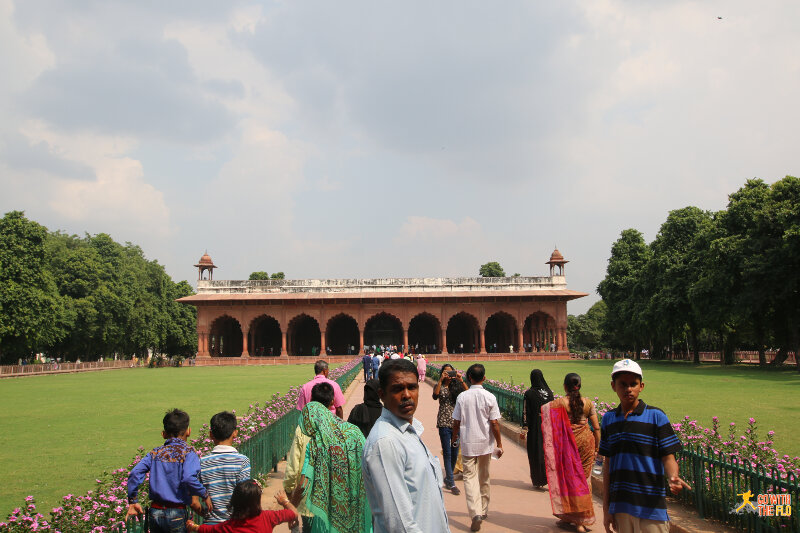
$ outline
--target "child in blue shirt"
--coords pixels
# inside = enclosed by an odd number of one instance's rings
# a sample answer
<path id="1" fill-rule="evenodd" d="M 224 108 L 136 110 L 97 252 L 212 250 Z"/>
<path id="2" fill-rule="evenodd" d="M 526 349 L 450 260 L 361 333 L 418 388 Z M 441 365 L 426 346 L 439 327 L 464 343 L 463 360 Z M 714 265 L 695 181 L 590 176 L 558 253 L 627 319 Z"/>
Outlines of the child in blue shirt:
<path id="1" fill-rule="evenodd" d="M 150 500 L 149 527 L 151 533 L 185 533 L 186 507 L 192 504 L 192 496 L 198 496 L 204 500 L 209 509 L 213 511 L 213 504 L 206 489 L 199 481 L 200 463 L 199 455 L 186 442 L 191 433 L 188 414 L 177 408 L 164 414 L 162 435 L 166 443 L 149 452 L 131 471 L 128 478 L 127 487 L 129 508 L 126 517 L 143 514 L 142 506 L 138 502 L 138 488 L 150 471 Z"/>

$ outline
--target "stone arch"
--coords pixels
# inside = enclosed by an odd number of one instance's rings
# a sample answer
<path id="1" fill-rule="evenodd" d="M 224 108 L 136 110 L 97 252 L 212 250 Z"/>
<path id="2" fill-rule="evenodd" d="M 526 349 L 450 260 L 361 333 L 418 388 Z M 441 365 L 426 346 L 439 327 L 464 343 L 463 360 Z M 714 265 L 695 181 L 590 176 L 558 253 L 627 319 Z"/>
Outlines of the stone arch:
<path id="1" fill-rule="evenodd" d="M 505 353 L 509 353 L 510 349 L 509 347 L 513 345 L 515 351 L 519 351 L 518 342 L 517 320 L 507 312 L 499 311 L 490 316 L 487 320 L 484 332 L 485 342 L 487 352 Z"/>
<path id="2" fill-rule="evenodd" d="M 339 313 L 328 320 L 325 333 L 325 346 L 331 349 L 331 354 L 338 355 L 351 354 L 350 346 L 354 347 L 354 353 L 358 351 L 360 341 L 358 324 L 355 318 L 345 313 Z"/>
<path id="3" fill-rule="evenodd" d="M 282 341 L 282 332 L 279 322 L 274 317 L 264 314 L 253 319 L 250 324 L 248 344 L 249 352 L 250 356 L 280 356 Z"/>
<path id="4" fill-rule="evenodd" d="M 426 312 L 421 312 L 413 317 L 409 322 L 408 331 L 408 337 L 409 347 L 413 348 L 416 353 L 438 353 L 442 347 L 441 338 L 441 325 L 437 317 L 430 313 Z"/>
<path id="5" fill-rule="evenodd" d="M 292 318 L 287 327 L 287 351 L 289 355 L 296 356 L 318 356 L 321 345 L 321 335 L 319 324 L 316 319 L 304 313 L 303 313 Z"/>
<path id="6" fill-rule="evenodd" d="M 532 344 L 532 351 L 549 351 L 552 343 L 558 344 L 555 339 L 556 333 L 556 321 L 554 317 L 542 311 L 538 311 L 527 316 L 524 324 L 523 337 L 528 340 L 524 342 Z"/>
<path id="7" fill-rule="evenodd" d="M 364 343 L 369 346 L 373 345 L 380 346 L 395 345 L 400 346 L 403 342 L 403 326 L 401 320 L 397 317 L 384 311 L 371 316 L 366 322 L 364 328 Z"/>
<path id="8" fill-rule="evenodd" d="M 480 350 L 480 331 L 478 319 L 472 314 L 463 311 L 452 315 L 448 321 L 446 332 L 447 350 L 450 353 L 478 353 Z"/>
<path id="9" fill-rule="evenodd" d="M 209 349 L 210 355 L 217 357 L 237 357 L 242 355 L 243 347 L 243 337 L 241 325 L 236 319 L 228 315 L 222 315 L 213 321 L 210 328 L 209 341 Z"/>
<path id="10" fill-rule="evenodd" d="M 549 350 L 550 341 L 552 340 L 555 327 L 555 319 L 550 315 L 542 311 L 538 311 L 526 317 L 523 327 L 523 336 L 526 344 L 528 343 L 532 345 L 531 351 L 545 351 Z"/>

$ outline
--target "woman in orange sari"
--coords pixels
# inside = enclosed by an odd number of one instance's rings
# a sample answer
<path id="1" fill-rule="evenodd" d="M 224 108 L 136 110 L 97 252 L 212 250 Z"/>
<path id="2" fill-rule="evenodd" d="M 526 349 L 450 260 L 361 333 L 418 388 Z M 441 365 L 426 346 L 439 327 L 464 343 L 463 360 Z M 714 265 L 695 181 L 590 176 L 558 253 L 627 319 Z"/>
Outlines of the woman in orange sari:
<path id="1" fill-rule="evenodd" d="M 596 456 L 600 440 L 600 428 L 593 403 L 588 399 L 580 396 L 581 380 L 579 374 L 572 373 L 565 375 L 564 384 L 565 396 L 548 403 L 542 407 L 542 428 L 546 470 L 553 514 L 559 519 L 577 525 L 577 532 L 586 532 L 586 526 L 595 523 L 591 489 L 587 481 L 590 475 L 593 462 Z"/>

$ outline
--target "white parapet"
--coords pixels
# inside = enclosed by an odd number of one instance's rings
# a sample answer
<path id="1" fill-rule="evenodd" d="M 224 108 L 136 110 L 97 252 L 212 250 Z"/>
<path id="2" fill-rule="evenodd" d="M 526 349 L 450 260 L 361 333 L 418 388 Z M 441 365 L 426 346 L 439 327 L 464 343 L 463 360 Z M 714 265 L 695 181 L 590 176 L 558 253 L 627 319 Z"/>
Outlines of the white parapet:
<path id="1" fill-rule="evenodd" d="M 482 292 L 489 291 L 508 292 L 565 290 L 566 286 L 565 276 L 525 277 L 518 276 L 491 278 L 478 277 L 448 278 L 387 278 L 365 279 L 313 279 L 291 280 L 202 280 L 197 283 L 197 294 L 253 294 L 332 293 L 359 293 L 392 292 L 396 293 L 443 292 Z"/>

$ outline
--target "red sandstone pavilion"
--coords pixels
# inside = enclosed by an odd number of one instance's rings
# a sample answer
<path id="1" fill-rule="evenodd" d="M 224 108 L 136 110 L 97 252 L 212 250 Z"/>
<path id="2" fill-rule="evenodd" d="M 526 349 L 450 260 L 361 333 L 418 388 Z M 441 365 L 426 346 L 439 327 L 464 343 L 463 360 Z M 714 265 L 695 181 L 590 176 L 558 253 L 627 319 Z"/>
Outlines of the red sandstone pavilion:
<path id="1" fill-rule="evenodd" d="M 314 354 L 333 359 L 363 352 L 364 346 L 397 345 L 430 355 L 429 359 L 491 358 L 508 359 L 542 358 L 555 359 L 568 357 L 567 338 L 567 302 L 588 294 L 567 289 L 563 266 L 568 262 L 556 248 L 548 262 L 550 275 L 541 277 L 459 278 L 308 279 L 302 280 L 213 280 L 213 269 L 217 268 L 207 253 L 199 260 L 197 294 L 178 300 L 197 307 L 198 354 L 196 365 L 243 364 L 270 364 L 305 361 Z"/>

